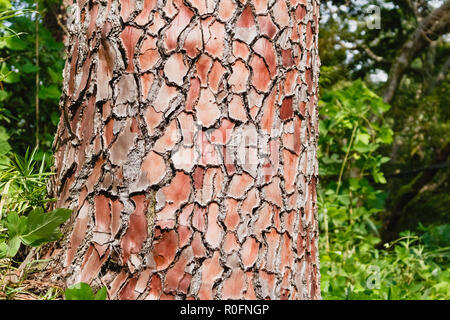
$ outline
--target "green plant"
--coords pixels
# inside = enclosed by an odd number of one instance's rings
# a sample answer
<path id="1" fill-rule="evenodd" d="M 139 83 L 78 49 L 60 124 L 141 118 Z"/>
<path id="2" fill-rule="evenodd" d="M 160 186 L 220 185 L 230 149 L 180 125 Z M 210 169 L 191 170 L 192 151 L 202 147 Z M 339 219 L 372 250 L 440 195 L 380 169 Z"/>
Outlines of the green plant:
<path id="1" fill-rule="evenodd" d="M 380 154 L 379 149 L 382 144 L 392 143 L 392 132 L 383 120 L 383 114 L 390 108 L 378 96 L 367 88 L 362 81 L 358 80 L 350 84 L 345 83 L 336 89 L 328 92 L 322 96 L 320 113 L 321 117 L 319 124 L 321 134 L 319 139 L 318 156 L 320 163 L 321 186 L 318 191 L 319 204 L 323 210 L 319 218 L 324 229 L 326 251 L 329 251 L 330 234 L 329 229 L 340 230 L 340 237 L 344 240 L 347 235 L 364 238 L 371 242 L 379 241 L 369 237 L 378 237 L 378 231 L 372 218 L 383 209 L 386 195 L 382 191 L 375 189 L 372 182 L 384 184 L 386 181 L 380 167 L 390 159 Z M 355 225 L 355 221 L 362 222 Z"/>
<path id="2" fill-rule="evenodd" d="M 320 103 L 321 107 L 320 111 L 321 117 L 320 125 L 319 158 L 322 162 L 321 171 L 321 177 L 333 177 L 333 181 L 337 181 L 337 194 L 343 181 L 344 170 L 349 166 L 353 168 L 352 177 L 363 178 L 371 176 L 376 183 L 385 183 L 386 179 L 380 169 L 381 165 L 389 161 L 388 157 L 383 156 L 377 152 L 382 144 L 390 144 L 393 140 L 393 132 L 383 120 L 383 114 L 389 110 L 390 106 L 386 104 L 360 80 L 358 80 L 350 84 L 343 83 L 343 87 L 326 92 L 322 97 Z"/>
<path id="3" fill-rule="evenodd" d="M 28 149 L 23 157 L 14 153 L 10 157 L 7 163 L 0 164 L 0 193 L 2 197 L 0 204 L 0 214 L 13 211 L 22 214 L 29 212 L 32 208 L 45 207 L 48 202 L 53 200 L 47 198 L 47 191 L 46 187 L 48 177 L 53 173 L 46 172 L 47 166 L 45 155 L 39 164 L 36 159 L 37 149 L 30 153 Z"/>
<path id="4" fill-rule="evenodd" d="M 6 25 L 7 24 L 3 23 L 9 19 L 21 16 L 27 13 L 35 13 L 35 10 L 25 9 L 11 9 L 12 6 L 9 0 L 0 0 L 0 30 L 2 33 L 0 37 L 0 42 L 14 41 L 14 38 L 19 36 L 23 33 L 18 33 Z M 0 75 L 0 81 L 2 81 L 2 77 Z"/>
<path id="5" fill-rule="evenodd" d="M 16 212 L 12 212 L 7 215 L 6 219 L 1 222 L 4 229 L 3 241 L 0 237 L 0 258 L 11 258 L 15 256 L 18 251 L 20 246 L 22 243 L 29 246 L 36 247 L 46 243 L 58 240 L 62 234 L 59 229 L 59 226 L 67 220 L 68 220 L 71 214 L 71 210 L 67 209 L 56 209 L 48 213 L 44 213 L 42 209 L 35 209 L 27 216 L 19 216 Z"/>
<path id="6" fill-rule="evenodd" d="M 52 173 L 46 172 L 47 166 L 44 158 L 40 163 L 35 159 L 37 151 L 27 152 L 24 157 L 11 153 L 7 163 L 0 164 L 0 190 L 1 194 L 0 209 L 0 295 L 8 299 L 25 296 L 30 296 L 39 299 L 55 299 L 60 293 L 58 288 L 50 284 L 47 291 L 43 293 L 39 290 L 31 289 L 27 279 L 31 270 L 30 265 L 41 262 L 33 259 L 34 250 L 29 248 L 37 248 L 44 244 L 58 240 L 61 236 L 60 225 L 67 221 L 72 213 L 70 209 L 56 209 L 50 212 L 44 212 L 48 202 L 46 187 L 48 178 Z"/>
<path id="7" fill-rule="evenodd" d="M 66 300 L 106 300 L 107 296 L 107 290 L 105 286 L 101 288 L 94 294 L 93 290 L 89 284 L 81 282 L 67 288 L 64 293 Z"/>
<path id="8" fill-rule="evenodd" d="M 381 224 L 380 215 L 385 209 L 386 193 L 379 188 L 386 181 L 382 172 L 382 165 L 390 160 L 383 153 L 381 146 L 392 142 L 392 132 L 382 115 L 390 108 L 360 81 L 345 83 L 326 93 L 322 99 L 320 113 L 321 136 L 319 142 L 319 157 L 321 173 L 321 183 L 318 193 L 319 223 L 321 230 L 320 246 L 321 280 L 322 298 L 327 299 L 448 299 L 450 295 L 450 283 L 448 267 L 448 260 L 450 249 L 445 231 L 449 226 L 423 227 L 423 234 L 419 235 L 408 232 L 402 233 L 401 238 L 380 249 L 376 248 L 380 242 L 379 229 Z"/>
<path id="9" fill-rule="evenodd" d="M 49 156 L 54 133 L 59 119 L 58 103 L 61 92 L 62 72 L 64 66 L 63 51 L 64 47 L 62 43 L 56 40 L 53 34 L 45 27 L 49 25 L 47 15 L 53 16 L 53 10 L 60 6 L 57 2 L 51 1 L 39 2 L 39 9 L 35 0 L 0 0 L 0 126 L 5 128 L 9 138 L 9 142 L 15 152 L 24 153 L 31 141 L 35 141 L 41 150 L 40 157 L 45 152 Z M 2 150 L 0 145 L 0 155 Z"/>
<path id="10" fill-rule="evenodd" d="M 6 257 L 11 258 L 16 255 L 22 243 L 29 246 L 38 246 L 44 243 L 54 241 L 60 237 L 60 233 L 58 227 L 70 217 L 70 210 L 66 209 L 57 209 L 48 213 L 44 213 L 43 207 L 50 201 L 47 197 L 46 185 L 48 176 L 52 173 L 45 172 L 46 166 L 45 157 L 41 162 L 38 169 L 38 163 L 35 159 L 36 149 L 32 152 L 27 151 L 23 157 L 16 154 L 12 154 L 8 163 L 0 165 L 0 189 L 1 193 L 0 210 L 0 258 Z"/>

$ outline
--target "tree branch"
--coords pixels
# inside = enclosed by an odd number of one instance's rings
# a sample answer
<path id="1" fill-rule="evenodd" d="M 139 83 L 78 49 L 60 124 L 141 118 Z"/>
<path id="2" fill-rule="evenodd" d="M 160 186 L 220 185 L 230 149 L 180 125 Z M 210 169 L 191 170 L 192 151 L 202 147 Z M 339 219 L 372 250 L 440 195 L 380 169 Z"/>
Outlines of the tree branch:
<path id="1" fill-rule="evenodd" d="M 442 6 L 433 11 L 425 18 L 422 21 L 414 33 L 411 39 L 404 44 L 399 54 L 393 63 L 390 70 L 387 84 L 383 96 L 383 102 L 390 103 L 395 95 L 396 91 L 403 76 L 406 70 L 416 56 L 424 49 L 429 46 L 431 42 L 435 40 L 442 35 L 449 32 L 450 28 L 450 1 L 446 1 Z"/>
<path id="2" fill-rule="evenodd" d="M 390 179 L 393 178 L 398 178 L 412 174 L 416 174 L 424 171 L 440 169 L 450 167 L 450 162 L 443 162 L 445 163 L 440 163 L 432 164 L 428 166 L 420 168 L 410 170 L 397 173 L 388 175 L 385 175 L 385 177 Z"/>
<path id="3" fill-rule="evenodd" d="M 450 68 L 450 56 L 446 61 L 442 67 L 440 71 L 433 79 L 428 87 L 426 91 L 426 95 L 430 94 L 445 78 Z"/>
<path id="4" fill-rule="evenodd" d="M 432 180 L 440 169 L 444 168 L 450 155 L 450 143 L 447 143 L 443 148 L 436 153 L 434 161 L 427 170 L 421 170 L 409 184 L 404 186 L 399 190 L 397 192 L 396 198 L 394 206 L 390 209 L 390 213 L 386 220 L 382 234 L 382 238 L 384 242 L 391 241 L 398 230 L 399 222 L 408 212 L 407 207 L 411 200 L 419 193 L 422 188 Z"/>
<path id="5" fill-rule="evenodd" d="M 384 61 L 384 58 L 375 54 L 367 45 L 363 44 L 353 43 L 353 46 L 350 46 L 350 44 L 347 44 L 340 40 L 339 43 L 342 47 L 353 50 L 361 50 L 365 51 L 368 56 L 372 59 L 378 62 Z"/>

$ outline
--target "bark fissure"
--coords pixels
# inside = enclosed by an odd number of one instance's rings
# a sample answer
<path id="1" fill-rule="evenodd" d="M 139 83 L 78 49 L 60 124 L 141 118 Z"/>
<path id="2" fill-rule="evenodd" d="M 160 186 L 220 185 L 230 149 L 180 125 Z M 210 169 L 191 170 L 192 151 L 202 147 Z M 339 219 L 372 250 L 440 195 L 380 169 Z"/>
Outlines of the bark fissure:
<path id="1" fill-rule="evenodd" d="M 61 267 L 61 276 L 70 284 L 80 281 L 106 286 L 111 299 L 320 299 L 316 191 L 318 172 L 316 154 L 318 130 L 317 94 L 320 62 L 317 47 L 319 2 L 315 0 L 248 0 L 192 1 L 188 0 L 96 1 L 78 1 L 69 22 L 68 60 L 64 72 L 64 87 L 61 102 L 62 117 L 55 140 L 55 176 L 50 189 L 58 199 L 56 206 L 74 208 L 73 223 L 55 260 Z"/>

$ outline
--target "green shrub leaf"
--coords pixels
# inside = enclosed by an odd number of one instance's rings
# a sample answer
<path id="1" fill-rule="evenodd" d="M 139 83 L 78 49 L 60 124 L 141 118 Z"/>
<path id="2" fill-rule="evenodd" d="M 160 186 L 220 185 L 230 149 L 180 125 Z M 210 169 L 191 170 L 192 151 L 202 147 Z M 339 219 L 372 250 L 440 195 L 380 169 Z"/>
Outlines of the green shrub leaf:
<path id="1" fill-rule="evenodd" d="M 95 297 L 92 289 L 89 284 L 82 282 L 81 282 L 71 286 L 65 290 L 65 299 L 68 300 L 94 300 Z"/>
<path id="2" fill-rule="evenodd" d="M 6 257 L 14 257 L 17 253 L 19 249 L 21 244 L 21 240 L 19 236 L 15 236 L 9 240 L 7 244 Z"/>
<path id="3" fill-rule="evenodd" d="M 107 290 L 105 286 L 98 290 L 95 296 L 93 290 L 89 284 L 82 282 L 76 284 L 71 286 L 65 290 L 65 299 L 68 300 L 106 300 L 107 296 Z"/>
<path id="4" fill-rule="evenodd" d="M 102 288 L 98 290 L 95 296 L 95 300 L 106 300 L 107 296 L 107 290 L 105 286 L 102 287 Z"/>
<path id="5" fill-rule="evenodd" d="M 42 209 L 35 209 L 29 214 L 27 224 L 27 232 L 21 238 L 24 243 L 31 246 L 38 246 L 44 243 L 54 241 L 59 239 L 61 235 L 59 228 L 61 224 L 68 220 L 71 215 L 71 210 L 61 208 L 45 214 Z"/>

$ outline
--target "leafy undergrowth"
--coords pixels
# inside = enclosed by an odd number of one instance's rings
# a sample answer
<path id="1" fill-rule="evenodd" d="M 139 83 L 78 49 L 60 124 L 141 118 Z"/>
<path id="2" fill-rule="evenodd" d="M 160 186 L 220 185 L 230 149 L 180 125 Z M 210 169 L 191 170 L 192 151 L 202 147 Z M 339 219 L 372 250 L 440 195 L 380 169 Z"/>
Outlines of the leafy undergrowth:
<path id="1" fill-rule="evenodd" d="M 375 245 L 379 243 L 380 239 L 363 228 L 364 223 L 357 219 L 353 222 L 360 226 L 350 226 L 330 229 L 336 234 L 330 237 L 330 245 L 328 251 L 325 245 L 321 245 L 321 280 L 322 298 L 327 299 L 363 299 L 367 300 L 380 299 L 384 300 L 427 299 L 437 299 L 448 300 L 450 296 L 450 273 L 448 267 L 448 262 L 450 255 L 450 248 L 447 242 L 447 247 L 433 248 L 423 239 L 440 227 L 444 227 L 448 229 L 450 225 L 431 227 L 428 232 L 420 236 L 409 232 L 404 232 L 401 238 L 383 249 L 376 249 Z"/>
<path id="2" fill-rule="evenodd" d="M 44 245 L 57 240 L 61 237 L 60 225 L 69 219 L 72 210 L 59 208 L 49 212 L 45 210 L 54 199 L 48 199 L 46 189 L 47 181 L 51 173 L 47 172 L 45 158 L 38 162 L 36 149 L 33 153 L 26 152 L 24 157 L 12 153 L 0 166 L 0 191 L 1 195 L 0 206 L 0 300 L 97 300 L 105 300 L 107 295 L 106 286 L 94 294 L 92 289 L 87 283 L 78 283 L 64 290 L 64 283 L 48 280 L 53 271 L 48 267 L 49 259 L 39 259 L 43 254 Z"/>
<path id="3" fill-rule="evenodd" d="M 6 161 L 0 165 L 0 191 L 1 195 L 0 206 L 0 299 L 18 299 L 22 300 L 37 299 L 58 299 L 62 297 L 62 283 L 55 283 L 44 279 L 42 272 L 49 261 L 39 259 L 42 246 L 57 240 L 61 237 L 60 225 L 67 221 L 71 214 L 71 210 L 65 209 L 58 209 L 48 212 L 48 204 L 54 200 L 47 198 L 46 188 L 47 180 L 50 174 L 47 170 L 45 158 L 38 163 L 35 152 L 26 152 L 24 158 L 12 153 Z"/>
<path id="4" fill-rule="evenodd" d="M 321 229 L 320 242 L 321 289 L 323 299 L 450 299 L 450 273 L 449 269 L 450 247 L 450 225 L 419 227 L 416 233 L 406 231 L 400 234 L 399 239 L 378 249 L 381 240 L 379 232 L 382 222 L 381 215 L 385 210 L 385 200 L 387 195 L 378 188 L 386 182 L 380 167 L 390 159 L 380 152 L 381 145 L 392 143 L 392 132 L 383 120 L 383 115 L 389 108 L 380 98 L 372 92 L 359 80 L 350 84 L 341 85 L 339 89 L 327 93 L 322 97 L 321 110 L 319 152 L 321 186 L 318 193 L 319 223 Z"/>

